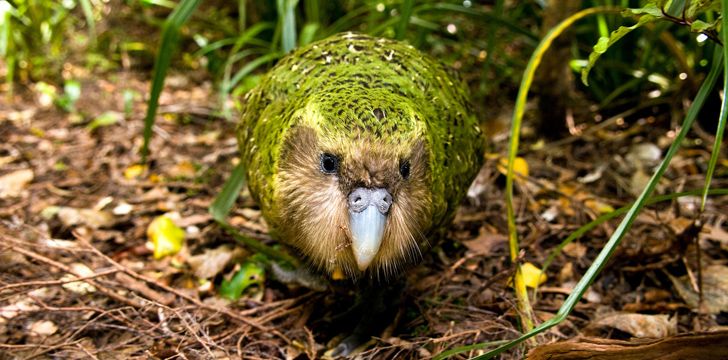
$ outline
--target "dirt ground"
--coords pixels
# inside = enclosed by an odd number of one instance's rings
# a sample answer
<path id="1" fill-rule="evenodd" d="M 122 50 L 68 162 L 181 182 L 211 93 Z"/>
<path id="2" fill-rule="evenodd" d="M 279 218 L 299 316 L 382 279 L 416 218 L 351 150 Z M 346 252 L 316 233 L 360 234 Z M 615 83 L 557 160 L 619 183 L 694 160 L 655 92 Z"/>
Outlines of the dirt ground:
<path id="1" fill-rule="evenodd" d="M 318 292 L 269 280 L 245 293 L 239 301 L 228 301 L 215 294 L 222 280 L 231 277 L 250 251 L 241 247 L 212 220 L 207 210 L 236 162 L 235 124 L 215 116 L 216 96 L 209 82 L 200 84 L 180 74 L 172 75 L 162 96 L 159 120 L 154 129 L 149 168 L 136 175 L 139 153 L 148 84 L 145 75 L 122 73 L 82 79 L 82 95 L 75 114 L 57 109 L 34 88 L 19 88 L 14 98 L 0 100 L 0 359 L 111 358 L 195 359 L 199 358 L 296 359 L 318 358 L 336 336 L 332 318 L 352 303 L 354 294 L 338 291 Z M 624 339 L 723 329 L 728 325 L 728 256 L 727 197 L 710 197 L 699 229 L 693 225 L 698 212 L 699 196 L 686 196 L 652 205 L 642 213 L 605 269 L 567 320 L 535 339 L 541 344 L 587 335 Z M 508 281 L 513 272 L 508 257 L 503 176 L 498 166 L 508 139 L 492 132 L 486 163 L 446 235 L 434 240 L 422 263 L 410 270 L 398 319 L 362 356 L 366 358 L 426 358 L 460 345 L 515 338 L 520 333 L 513 293 Z M 542 267 L 549 254 L 572 232 L 603 214 L 631 203 L 674 138 L 674 121 L 664 108 L 655 106 L 628 117 L 580 120 L 588 125 L 577 134 L 554 143 L 542 143 L 532 129 L 524 129 L 523 159 L 529 174 L 516 183 L 516 207 L 523 261 Z M 537 323 L 552 317 L 618 224 L 619 217 L 596 227 L 557 254 L 532 302 Z M 694 132 L 676 157 L 657 191 L 662 195 L 702 188 L 712 140 L 706 132 Z M 153 219 L 165 213 L 185 231 L 185 245 L 179 254 L 156 260 L 147 244 L 147 228 Z M 256 206 L 244 190 L 229 221 L 245 235 L 273 244 Z M 728 163 L 723 155 L 712 187 L 728 188 Z M 91 130 L 88 122 L 110 110 L 120 121 Z M 137 92 L 130 115 L 124 115 L 124 89 Z M 523 358 L 528 348 L 512 349 L 504 358 Z M 699 304 L 698 282 L 702 284 L 704 303 Z M 478 349 L 460 356 L 478 355 Z"/>

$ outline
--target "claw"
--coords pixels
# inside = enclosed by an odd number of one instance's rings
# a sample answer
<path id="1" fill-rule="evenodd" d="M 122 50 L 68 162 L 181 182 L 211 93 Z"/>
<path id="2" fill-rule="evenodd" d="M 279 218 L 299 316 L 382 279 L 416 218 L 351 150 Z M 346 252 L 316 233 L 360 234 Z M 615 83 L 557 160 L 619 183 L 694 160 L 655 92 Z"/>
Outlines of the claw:
<path id="1" fill-rule="evenodd" d="M 283 267 L 274 261 L 271 266 L 271 272 L 274 278 L 282 283 L 289 285 L 294 284 L 316 291 L 325 291 L 327 288 L 327 283 L 325 279 L 301 268 L 293 269 L 288 269 Z"/>
<path id="2" fill-rule="evenodd" d="M 334 347 L 325 352 L 322 359 L 334 359 L 340 357 L 349 357 L 363 351 L 373 343 L 371 336 L 363 336 L 360 334 L 351 334 Z"/>

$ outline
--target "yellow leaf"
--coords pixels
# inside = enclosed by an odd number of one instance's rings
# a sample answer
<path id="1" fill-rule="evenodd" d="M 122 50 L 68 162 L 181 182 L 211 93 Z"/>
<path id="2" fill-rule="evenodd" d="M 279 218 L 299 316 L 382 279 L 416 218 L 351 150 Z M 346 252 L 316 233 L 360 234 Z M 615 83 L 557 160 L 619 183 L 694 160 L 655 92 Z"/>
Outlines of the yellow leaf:
<path id="1" fill-rule="evenodd" d="M 124 177 L 127 179 L 134 179 L 139 177 L 146 172 L 148 166 L 139 164 L 135 164 L 128 167 L 124 170 Z"/>
<path id="2" fill-rule="evenodd" d="M 516 157 L 514 161 L 514 173 L 520 176 L 525 177 L 529 176 L 529 169 L 528 164 L 524 158 L 520 157 Z M 508 174 L 507 173 L 508 158 L 501 158 L 497 167 L 498 171 L 504 175 Z"/>
<path id="3" fill-rule="evenodd" d="M 45 138 L 45 133 L 42 129 L 34 127 L 31 127 L 30 130 L 31 134 L 37 137 L 43 138 L 44 136 Z"/>
<path id="4" fill-rule="evenodd" d="M 599 214 L 603 214 L 613 212 L 615 209 L 611 206 L 598 200 L 590 199 L 589 199 L 585 201 L 585 206 Z"/>
<path id="5" fill-rule="evenodd" d="M 168 172 L 168 175 L 174 178 L 185 178 L 190 179 L 195 177 L 197 171 L 194 164 L 191 161 L 185 160 L 173 166 Z"/>
<path id="6" fill-rule="evenodd" d="M 526 286 L 532 288 L 536 288 L 547 280 L 547 276 L 543 273 L 542 273 L 541 269 L 529 262 L 525 262 L 521 267 L 521 272 L 525 282 Z"/>
<path id="7" fill-rule="evenodd" d="M 544 140 L 543 139 L 539 139 L 537 142 L 530 146 L 530 148 L 531 150 L 536 151 L 542 150 L 545 146 L 546 145 Z"/>
<path id="8" fill-rule="evenodd" d="M 174 255 L 181 249 L 184 242 L 185 233 L 184 230 L 177 226 L 169 217 L 163 215 L 157 217 L 152 221 L 147 229 L 147 235 L 153 245 L 154 258 L 159 259 L 169 255 Z"/>
<path id="9" fill-rule="evenodd" d="M 577 188 L 574 186 L 569 184 L 563 183 L 558 185 L 558 191 L 567 196 L 569 196 L 573 195 L 577 192 Z"/>
<path id="10" fill-rule="evenodd" d="M 337 267 L 336 267 L 332 273 L 331 276 L 332 280 L 343 280 L 345 277 L 341 269 Z"/>
<path id="11" fill-rule="evenodd" d="M 151 174 L 149 177 L 149 181 L 153 183 L 160 183 L 164 181 L 165 179 L 164 177 L 158 174 Z"/>

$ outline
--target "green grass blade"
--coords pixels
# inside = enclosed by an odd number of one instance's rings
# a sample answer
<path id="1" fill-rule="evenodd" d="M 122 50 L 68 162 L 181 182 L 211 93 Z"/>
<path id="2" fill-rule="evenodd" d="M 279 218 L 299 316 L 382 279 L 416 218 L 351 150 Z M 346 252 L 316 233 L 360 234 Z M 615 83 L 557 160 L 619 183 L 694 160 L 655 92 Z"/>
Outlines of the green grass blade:
<path id="1" fill-rule="evenodd" d="M 442 30 L 442 26 L 441 25 L 431 21 L 425 20 L 424 19 L 413 16 L 411 17 L 410 18 L 410 24 L 421 28 L 424 29 L 428 30 L 428 32 L 438 32 Z M 417 47 L 414 43 L 413 46 Z"/>
<path id="2" fill-rule="evenodd" d="M 369 32 L 370 35 L 377 36 L 384 36 L 385 31 L 392 27 L 397 23 L 399 19 L 395 17 L 391 17 L 386 20 L 381 22 L 375 27 L 371 28 Z"/>
<path id="3" fill-rule="evenodd" d="M 400 18 L 395 34 L 395 38 L 398 40 L 403 40 L 405 37 L 408 25 L 413 12 L 414 0 L 404 0 L 400 8 Z"/>
<path id="4" fill-rule="evenodd" d="M 490 65 L 494 56 L 494 51 L 496 47 L 499 42 L 499 38 L 496 38 L 497 26 L 494 22 L 488 25 L 488 39 L 486 51 L 486 58 L 483 65 L 483 74 L 488 74 Z M 505 0 L 497 0 L 495 6 L 493 15 L 499 18 L 503 18 L 503 14 L 504 4 Z"/>
<path id="5" fill-rule="evenodd" d="M 323 31 L 323 37 L 327 37 L 340 32 L 353 28 L 356 24 L 355 19 L 369 12 L 370 8 L 366 5 L 363 5 L 358 7 L 353 10 L 348 12 L 343 16 L 336 20 Z"/>
<path id="6" fill-rule="evenodd" d="M 225 183 L 221 191 L 215 199 L 211 206 L 209 207 L 209 211 L 213 218 L 218 221 L 223 221 L 227 216 L 238 197 L 240 192 L 245 184 L 245 169 L 241 162 L 234 169 L 230 177 Z"/>
<path id="7" fill-rule="evenodd" d="M 234 48 L 233 48 L 232 52 L 236 52 L 242 47 L 251 42 L 257 35 L 266 30 L 273 29 L 275 24 L 268 22 L 259 22 L 252 26 L 244 32 L 236 39 Z"/>
<path id="8" fill-rule="evenodd" d="M 296 266 L 300 263 L 296 259 L 289 255 L 264 244 L 257 240 L 240 234 L 235 228 L 226 222 L 226 218 L 239 196 L 240 192 L 245 184 L 245 169 L 242 162 L 234 168 L 230 177 L 223 186 L 223 188 L 209 208 L 209 212 L 215 221 L 238 242 L 250 249 L 266 255 L 272 258 L 286 262 Z"/>
<path id="9" fill-rule="evenodd" d="M 6 61 L 6 70 L 5 79 L 7 86 L 6 96 L 8 100 L 12 99 L 13 92 L 15 64 L 16 62 L 16 53 L 14 49 L 12 36 L 13 32 L 12 12 L 13 8 L 11 4 L 3 1 L 4 2 L 0 2 L 0 56 Z"/>
<path id="10" fill-rule="evenodd" d="M 143 137 L 143 143 L 141 151 L 142 161 L 145 164 L 148 153 L 148 147 L 152 134 L 152 130 L 155 120 L 159 97 L 163 88 L 164 82 L 177 42 L 180 28 L 189 18 L 201 2 L 201 0 L 182 0 L 165 21 L 162 28 L 162 37 L 158 54 L 154 64 L 153 77 L 147 111 L 145 118 Z"/>
<path id="11" fill-rule="evenodd" d="M 651 194 L 689 130 L 703 105 L 708 95 L 712 90 L 722 69 L 723 52 L 715 50 L 711 69 L 689 110 L 679 132 L 658 168 L 639 197 L 629 209 L 625 217 L 592 264 L 559 309 L 555 316 L 528 332 L 502 346 L 476 358 L 482 360 L 491 358 L 515 346 L 525 340 L 562 322 L 571 312 L 588 288 L 605 265 L 617 247 Z"/>
<path id="12" fill-rule="evenodd" d="M 446 351 L 438 354 L 431 359 L 434 360 L 441 360 L 445 359 L 450 356 L 460 353 L 474 350 L 478 350 L 489 347 L 496 346 L 509 342 L 506 340 L 497 340 L 499 341 L 494 341 L 474 344 L 465 346 L 459 348 Z"/>
<path id="13" fill-rule="evenodd" d="M 242 33 L 246 30 L 247 10 L 246 0 L 238 0 L 238 33 Z"/>
<path id="14" fill-rule="evenodd" d="M 550 30 L 538 45 L 531 57 L 524 72 L 517 97 L 511 126 L 506 184 L 506 201 L 509 236 L 509 246 L 511 261 L 515 264 L 516 272 L 514 279 L 514 286 L 518 302 L 519 311 L 524 329 L 528 331 L 532 329 L 531 311 L 525 284 L 522 280 L 520 265 L 516 262 L 520 252 L 515 221 L 515 212 L 513 202 L 513 185 L 514 173 L 513 166 L 518 151 L 521 125 L 529 90 L 534 78 L 536 70 L 543 56 L 555 39 L 576 21 L 590 15 L 613 11 L 615 9 L 598 7 L 583 10 L 569 17 Z"/>
<path id="15" fill-rule="evenodd" d="M 259 52 L 267 52 L 272 50 L 260 49 L 248 49 L 238 52 L 241 48 L 254 41 L 259 33 L 265 30 L 272 29 L 279 30 L 279 28 L 268 22 L 261 22 L 252 26 L 237 38 L 234 45 L 231 50 L 225 64 L 223 78 L 220 85 L 219 97 L 222 116 L 229 119 L 232 114 L 228 105 L 227 100 L 230 93 L 236 84 L 248 73 L 260 65 L 256 65 L 251 68 L 246 69 L 242 69 L 238 72 L 246 71 L 240 78 L 235 81 L 231 80 L 233 68 L 234 64 L 241 59 L 251 54 Z M 272 49 L 275 42 L 270 44 Z"/>
<path id="16" fill-rule="evenodd" d="M 429 12 L 456 12 L 476 18 L 487 24 L 496 24 L 508 29 L 517 34 L 525 35 L 528 40 L 533 43 L 539 40 L 538 36 L 532 32 L 516 23 L 509 20 L 501 16 L 494 15 L 489 13 L 455 4 L 445 3 L 437 3 L 435 4 L 428 4 L 418 7 L 415 13 L 417 14 Z"/>
<path id="17" fill-rule="evenodd" d="M 243 46 L 254 43 L 256 39 L 255 37 L 263 31 L 274 28 L 274 24 L 269 22 L 260 22 L 242 32 L 239 36 L 235 37 L 218 40 L 202 47 L 193 54 L 197 57 L 203 56 L 211 52 L 230 45 L 234 45 L 230 53 L 235 53 Z"/>
<path id="18" fill-rule="evenodd" d="M 268 50 L 263 48 L 253 48 L 249 49 L 246 49 L 231 55 L 228 60 L 230 63 L 232 65 L 243 59 L 248 56 L 255 54 L 262 55 L 262 54 L 266 54 Z M 225 80 L 229 82 L 229 79 Z"/>
<path id="19" fill-rule="evenodd" d="M 271 53 L 259 57 L 248 63 L 244 66 L 231 78 L 230 83 L 230 89 L 234 88 L 244 77 L 260 66 L 264 64 L 275 60 L 281 57 L 283 55 L 280 53 Z"/>
<path id="20" fill-rule="evenodd" d="M 305 23 L 317 24 L 321 24 L 320 7 L 319 0 L 304 0 L 305 13 L 306 19 Z"/>
<path id="21" fill-rule="evenodd" d="M 276 0 L 277 8 L 282 34 L 282 49 L 286 54 L 296 47 L 296 41 L 297 37 L 296 33 L 295 10 L 298 0 Z"/>
<path id="22" fill-rule="evenodd" d="M 300 266 L 300 261 L 288 254 L 266 245 L 255 239 L 242 234 L 224 220 L 217 220 L 216 222 L 239 243 L 247 248 L 266 255 L 271 258 L 288 263 L 295 267 Z"/>
<path id="23" fill-rule="evenodd" d="M 558 256 L 563 248 L 570 243 L 578 239 L 588 232 L 600 225 L 608 221 L 624 214 L 634 205 L 631 204 L 599 216 L 595 219 L 573 232 L 554 249 L 552 250 L 542 266 L 542 273 L 546 273 L 553 260 Z M 694 190 L 677 193 L 662 195 L 653 197 L 648 200 L 645 205 L 650 205 L 661 202 L 673 200 L 680 197 L 689 196 L 697 196 L 703 194 L 703 188 Z M 728 189 L 714 189 L 708 191 L 708 195 L 714 196 L 719 195 L 728 195 Z"/>
<path id="24" fill-rule="evenodd" d="M 206 55 L 211 52 L 222 48 L 229 45 L 233 45 L 230 51 L 231 56 L 226 62 L 226 66 L 230 66 L 234 62 L 229 59 L 238 52 L 240 48 L 250 44 L 269 45 L 265 43 L 258 43 L 256 37 L 261 32 L 268 29 L 271 29 L 275 26 L 269 22 L 262 22 L 256 24 L 245 31 L 240 36 L 233 38 L 228 38 L 219 40 L 204 46 L 193 54 L 198 57 Z"/>
<path id="25" fill-rule="evenodd" d="M 176 5 L 176 3 L 170 0 L 141 0 L 140 2 L 147 5 L 151 5 L 163 7 L 170 9 L 174 9 Z"/>
<path id="26" fill-rule="evenodd" d="M 237 38 L 227 38 L 218 40 L 203 46 L 199 49 L 192 55 L 195 57 L 201 57 L 206 55 L 214 51 L 230 45 L 235 44 Z"/>
<path id="27" fill-rule="evenodd" d="M 704 211 L 708 193 L 719 155 L 720 155 L 723 136 L 726 124 L 726 118 L 728 115 L 728 93 L 725 92 L 728 91 L 728 60 L 724 60 L 723 79 L 723 94 L 718 125 L 716 131 L 715 138 L 708 167 L 706 173 L 705 183 L 701 201 L 700 212 Z M 722 28 L 720 34 L 723 44 L 722 48 L 723 58 L 728 59 L 728 15 L 728 1 L 722 1 L 722 9 L 721 13 L 723 14 L 721 22 Z"/>
<path id="28" fill-rule="evenodd" d="M 232 55 L 228 60 L 223 79 L 220 85 L 219 97 L 220 97 L 221 108 L 223 117 L 230 119 L 232 114 L 227 103 L 228 97 L 237 84 L 258 67 L 264 64 L 275 60 L 283 55 L 280 53 L 266 53 L 266 54 L 256 58 L 243 66 L 233 76 L 232 71 L 232 65 L 239 60 L 251 54 L 265 50 L 263 49 L 247 49 Z"/>
<path id="29" fill-rule="evenodd" d="M 96 47 L 97 40 L 95 22 L 93 12 L 93 6 L 89 0 L 79 0 L 88 28 L 89 44 L 92 49 Z"/>

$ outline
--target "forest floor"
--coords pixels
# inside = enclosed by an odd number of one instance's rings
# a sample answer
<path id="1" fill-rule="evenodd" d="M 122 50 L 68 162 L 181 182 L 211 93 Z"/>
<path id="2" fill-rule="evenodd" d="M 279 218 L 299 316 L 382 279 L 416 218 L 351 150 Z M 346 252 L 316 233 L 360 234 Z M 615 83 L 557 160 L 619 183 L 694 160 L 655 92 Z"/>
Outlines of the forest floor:
<path id="1" fill-rule="evenodd" d="M 139 167 L 145 102 L 149 82 L 134 73 L 122 73 L 104 78 L 88 76 L 81 83 L 82 94 L 74 112 L 62 111 L 36 87 L 18 88 L 13 98 L 0 101 L 0 359 L 53 358 L 195 358 L 295 359 L 320 357 L 336 336 L 331 320 L 354 302 L 352 293 L 296 288 L 268 279 L 245 291 L 238 301 L 225 300 L 217 294 L 222 280 L 231 278 L 251 252 L 239 245 L 213 221 L 207 210 L 232 170 L 237 156 L 234 123 L 213 115 L 217 99 L 210 83 L 199 84 L 183 75 L 172 75 L 162 96 L 159 120 L 155 126 L 148 168 Z M 700 196 L 690 195 L 649 206 L 639 217 L 594 284 L 564 322 L 536 338 L 538 345 L 584 336 L 626 339 L 725 329 L 728 324 L 728 197 L 711 197 L 701 218 L 702 228 L 695 228 Z M 520 334 L 514 296 L 508 281 L 513 272 L 508 253 L 503 173 L 499 168 L 507 141 L 503 134 L 491 135 L 487 161 L 445 236 L 433 241 L 422 262 L 409 271 L 397 320 L 381 319 L 392 324 L 361 356 L 372 358 L 427 358 L 460 345 L 516 338 Z M 657 107 L 628 118 L 617 117 L 580 129 L 580 134 L 547 144 L 526 127 L 520 169 L 529 173 L 516 182 L 516 208 L 523 260 L 541 268 L 548 257 L 569 234 L 601 215 L 632 202 L 672 141 L 674 120 Z M 603 223 L 563 248 L 545 272 L 546 278 L 531 299 L 537 324 L 553 316 L 617 226 L 619 218 Z M 699 131 L 679 151 L 657 191 L 662 194 L 701 189 L 710 153 L 711 136 Z M 178 254 L 155 260 L 146 232 L 151 222 L 164 213 L 185 231 L 185 243 Z M 272 244 L 264 220 L 245 190 L 228 221 L 243 234 Z M 713 188 L 728 188 L 728 164 L 722 156 Z M 135 90 L 132 110 L 125 117 L 125 90 Z M 531 345 L 508 352 L 505 358 L 522 358 Z M 91 121 L 104 113 L 109 124 L 93 128 Z M 699 305 L 698 279 L 701 275 L 704 302 Z M 457 356 L 477 356 L 478 349 Z"/>

